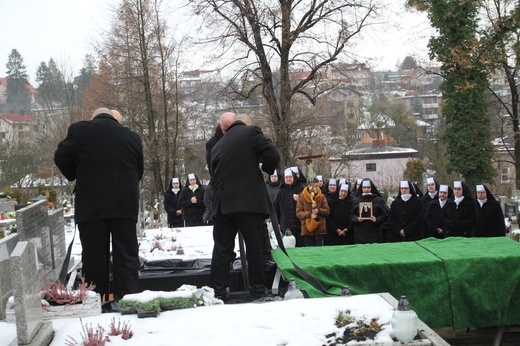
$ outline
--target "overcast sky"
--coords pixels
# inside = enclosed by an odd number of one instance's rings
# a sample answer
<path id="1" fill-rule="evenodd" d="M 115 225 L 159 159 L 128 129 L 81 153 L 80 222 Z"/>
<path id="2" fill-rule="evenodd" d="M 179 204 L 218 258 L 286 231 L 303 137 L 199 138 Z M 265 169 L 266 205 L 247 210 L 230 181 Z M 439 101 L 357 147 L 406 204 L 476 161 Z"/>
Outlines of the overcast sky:
<path id="1" fill-rule="evenodd" d="M 92 52 L 92 44 L 104 29 L 108 29 L 111 5 L 118 4 L 117 0 L 0 0 L 0 11 L 3 15 L 0 24 L 1 39 L 0 44 L 0 77 L 5 77 L 8 56 L 13 49 L 17 49 L 23 58 L 29 74 L 29 81 L 35 85 L 36 70 L 41 61 L 47 62 L 52 57 L 58 62 L 66 63 L 77 71 L 81 68 L 84 55 Z M 360 61 L 367 61 L 375 68 L 381 70 L 392 69 L 408 55 L 416 56 L 421 59 L 427 59 L 427 41 L 432 32 L 424 14 L 405 12 L 401 5 L 395 4 L 394 0 L 383 0 L 395 6 L 389 11 L 385 11 L 384 23 L 363 31 L 362 39 L 355 49 L 359 53 Z M 168 0 L 173 2 L 181 0 Z"/>

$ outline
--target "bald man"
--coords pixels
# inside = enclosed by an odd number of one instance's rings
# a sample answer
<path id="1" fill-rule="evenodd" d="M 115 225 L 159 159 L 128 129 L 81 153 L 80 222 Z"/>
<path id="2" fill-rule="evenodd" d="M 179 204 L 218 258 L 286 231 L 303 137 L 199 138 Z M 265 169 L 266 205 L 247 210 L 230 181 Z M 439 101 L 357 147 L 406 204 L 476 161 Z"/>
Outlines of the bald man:
<path id="1" fill-rule="evenodd" d="M 112 114 L 117 121 L 121 124 L 123 123 L 122 117 L 119 111 L 118 111 L 114 109 L 111 110 Z"/>
<path id="2" fill-rule="evenodd" d="M 215 145 L 224 135 L 235 119 L 235 113 L 231 112 L 224 112 L 220 117 L 220 119 L 215 131 L 215 133 L 206 143 L 206 160 L 208 169 L 211 175 L 210 165 L 211 153 L 212 149 Z"/>
<path id="3" fill-rule="evenodd" d="M 139 182 L 143 174 L 143 155 L 141 138 L 134 132 L 118 123 L 109 108 L 99 108 L 94 111 L 92 120 L 76 122 L 69 127 L 67 137 L 60 142 L 54 156 L 55 163 L 65 177 L 70 181 L 75 181 L 76 204 L 75 209 L 75 220 L 77 224 L 82 248 L 82 272 L 87 282 L 96 284 L 95 291 L 101 295 L 112 292 L 116 302 L 127 294 L 139 292 L 139 282 L 138 278 L 139 262 L 136 228 L 139 205 Z M 109 287 L 110 238 L 112 240 L 113 276 L 114 287 Z"/>

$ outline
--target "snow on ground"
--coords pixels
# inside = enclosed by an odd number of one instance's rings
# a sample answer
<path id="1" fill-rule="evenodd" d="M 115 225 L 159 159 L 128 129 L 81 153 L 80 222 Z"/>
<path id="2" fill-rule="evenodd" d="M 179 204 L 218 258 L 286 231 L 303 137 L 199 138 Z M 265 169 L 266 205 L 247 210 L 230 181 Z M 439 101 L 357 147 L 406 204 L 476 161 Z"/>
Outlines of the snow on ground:
<path id="1" fill-rule="evenodd" d="M 116 323 L 128 321 L 134 334 L 130 340 L 123 340 L 119 337 L 110 337 L 110 342 L 106 345 L 117 346 L 167 345 L 256 346 L 282 345 L 291 346 L 319 346 L 325 343 L 325 335 L 339 330 L 334 324 L 338 312 L 349 310 L 355 318 L 364 318 L 368 322 L 373 318 L 379 318 L 379 324 L 385 324 L 383 331 L 379 333 L 376 340 L 382 345 L 392 343 L 391 335 L 392 329 L 389 322 L 393 309 L 382 297 L 376 294 L 345 297 L 321 298 L 273 302 L 206 306 L 189 309 L 162 312 L 157 318 L 138 319 L 136 315 L 121 315 L 117 313 L 108 313 L 97 316 L 83 318 L 83 322 L 97 328 L 98 324 L 107 331 L 113 317 Z M 50 346 L 64 346 L 71 337 L 81 343 L 82 325 L 79 318 L 64 318 L 52 320 L 55 336 Z M 0 322 L 0 345 L 8 345 L 16 336 L 15 323 Z"/>

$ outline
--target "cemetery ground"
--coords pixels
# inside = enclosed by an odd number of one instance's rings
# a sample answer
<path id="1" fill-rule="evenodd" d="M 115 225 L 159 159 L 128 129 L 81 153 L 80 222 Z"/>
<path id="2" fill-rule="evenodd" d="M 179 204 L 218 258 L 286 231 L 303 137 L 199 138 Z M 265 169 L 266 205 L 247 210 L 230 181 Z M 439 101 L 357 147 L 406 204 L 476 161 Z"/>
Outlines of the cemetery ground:
<path id="1" fill-rule="evenodd" d="M 5 321 L 5 311 L 0 311 L 0 345 L 10 345 L 16 337 L 21 345 L 39 345 L 52 338 L 52 345 L 73 345 L 72 338 L 80 343 L 85 326 L 101 327 L 108 331 L 112 323 L 129 323 L 134 334 L 130 340 L 124 340 L 119 336 L 110 337 L 110 345 L 142 345 L 146 343 L 157 345 L 302 345 L 326 345 L 330 340 L 330 333 L 337 330 L 333 323 L 339 311 L 349 310 L 358 318 L 378 318 L 378 323 L 383 326 L 379 341 L 383 344 L 392 344 L 389 317 L 393 310 L 393 305 L 388 303 L 388 298 L 378 294 L 343 297 L 310 299 L 280 302 L 215 305 L 190 309 L 161 312 L 157 318 L 138 319 L 136 315 L 122 315 L 118 313 L 107 313 L 94 316 L 61 318 L 44 321 L 38 294 L 44 282 L 55 279 L 65 257 L 67 240 L 64 234 L 65 223 L 62 210 L 48 213 L 46 205 L 37 203 L 27 212 L 17 216 L 17 226 L 21 233 L 4 239 L 0 244 L 0 303 L 4 306 L 8 295 L 15 295 L 17 302 L 15 323 Z M 202 233 L 177 231 L 176 240 L 162 236 L 160 230 L 150 230 L 147 236 L 150 241 L 141 248 L 142 254 L 150 254 L 157 259 L 166 258 L 181 249 L 185 260 L 206 258 L 211 255 L 211 241 L 194 246 L 193 241 L 209 230 L 198 229 Z M 449 345 L 494 345 L 497 327 L 464 330 L 440 329 L 435 330 Z M 520 335 L 517 329 L 506 327 L 499 345 L 519 345 Z M 238 292 L 234 294 L 236 301 L 243 302 Z M 31 233 L 31 229 L 38 229 L 37 233 Z M 79 253 L 77 246 L 73 252 Z"/>

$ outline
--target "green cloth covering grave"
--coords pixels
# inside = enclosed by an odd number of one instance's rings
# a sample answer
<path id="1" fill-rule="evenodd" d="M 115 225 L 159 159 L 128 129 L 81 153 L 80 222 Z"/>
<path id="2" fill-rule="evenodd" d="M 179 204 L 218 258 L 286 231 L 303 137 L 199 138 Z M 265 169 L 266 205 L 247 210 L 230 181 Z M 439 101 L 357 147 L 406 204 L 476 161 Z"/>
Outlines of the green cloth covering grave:
<path id="1" fill-rule="evenodd" d="M 347 285 L 353 294 L 364 294 L 388 292 L 398 299 L 401 295 L 406 295 L 421 319 L 432 328 L 451 327 L 456 329 L 520 324 L 520 243 L 504 237 L 494 238 L 467 238 L 454 237 L 441 240 L 430 238 L 414 242 L 297 248 L 287 249 L 289 255 L 296 264 L 320 280 L 324 287 L 331 293 L 339 295 L 343 286 Z M 312 298 L 326 296 L 301 278 L 289 260 L 281 250 L 277 249 L 272 254 L 285 279 L 295 278 L 299 286 Z"/>

